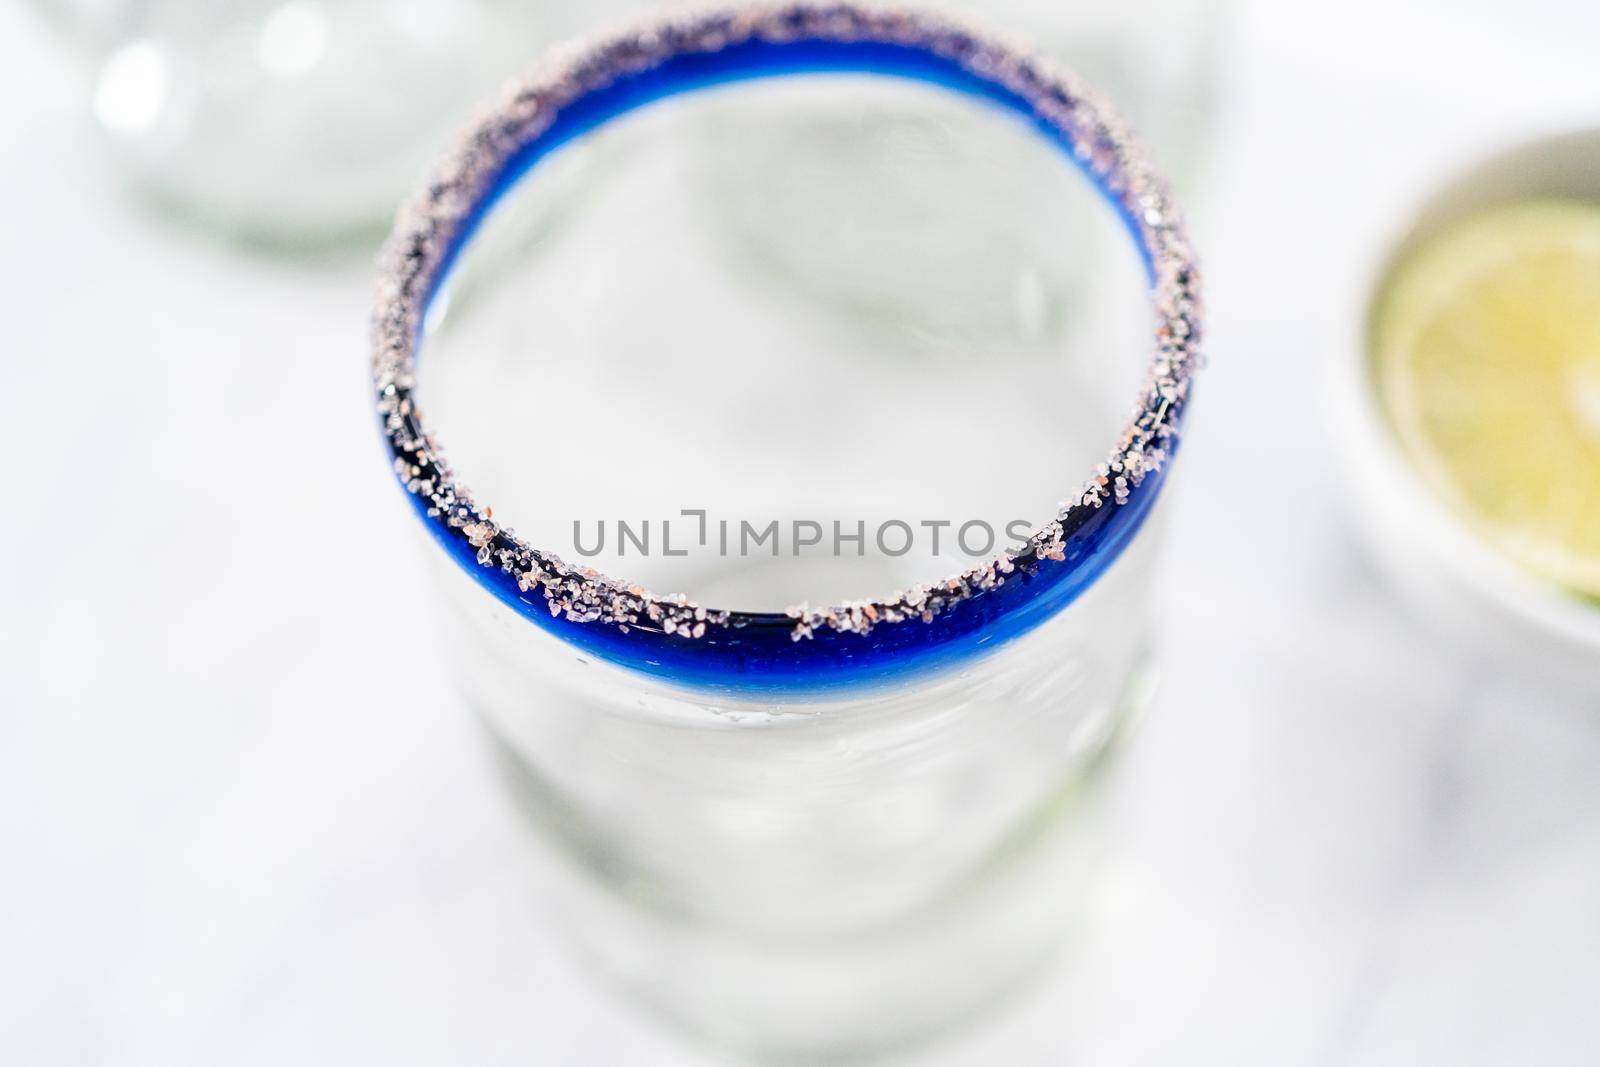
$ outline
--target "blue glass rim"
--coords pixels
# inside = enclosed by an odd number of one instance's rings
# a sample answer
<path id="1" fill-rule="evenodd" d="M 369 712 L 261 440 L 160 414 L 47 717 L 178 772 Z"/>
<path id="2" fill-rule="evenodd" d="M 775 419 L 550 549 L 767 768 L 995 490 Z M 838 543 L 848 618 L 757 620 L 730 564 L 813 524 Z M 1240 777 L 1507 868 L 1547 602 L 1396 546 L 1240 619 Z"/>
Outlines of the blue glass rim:
<path id="1" fill-rule="evenodd" d="M 531 76 L 474 125 L 418 200 L 403 211 L 386 251 L 373 334 L 378 409 L 396 472 L 434 540 L 486 590 L 533 624 L 598 659 L 689 688 L 736 694 L 816 693 L 893 683 L 972 660 L 1040 626 L 1087 590 L 1125 550 L 1148 516 L 1167 477 L 1199 352 L 1199 275 L 1169 192 L 1125 128 L 1083 82 L 1022 50 L 946 18 L 842 3 L 794 3 L 720 10 L 639 23 Z M 660 100 L 707 87 L 749 80 L 813 73 L 874 74 L 935 84 L 1016 113 L 1068 154 L 1119 214 L 1144 259 L 1156 310 L 1155 356 L 1133 418 L 1105 464 L 1026 545 L 960 575 L 886 598 L 789 613 L 714 611 L 678 597 L 658 597 L 526 545 L 460 488 L 411 401 L 422 321 L 458 255 L 502 195 L 547 155 L 609 121 Z"/>

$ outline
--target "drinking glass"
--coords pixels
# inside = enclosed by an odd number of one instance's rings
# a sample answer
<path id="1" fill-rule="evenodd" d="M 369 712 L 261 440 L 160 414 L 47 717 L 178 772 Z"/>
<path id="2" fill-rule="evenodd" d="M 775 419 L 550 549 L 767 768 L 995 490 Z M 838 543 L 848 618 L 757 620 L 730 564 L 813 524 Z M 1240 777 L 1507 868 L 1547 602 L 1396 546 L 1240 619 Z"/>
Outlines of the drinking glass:
<path id="1" fill-rule="evenodd" d="M 163 211 L 233 238 L 286 251 L 326 250 L 365 243 L 380 234 L 394 202 L 426 167 L 433 140 L 447 135 L 475 101 L 518 68 L 532 43 L 557 40 L 577 29 L 573 5 L 522 0 L 36 0 L 39 8 L 66 32 L 93 69 L 92 114 L 110 158 L 134 188 Z M 589 19 L 624 0 L 589 0 L 583 9 Z"/>
<path id="2" fill-rule="evenodd" d="M 401 217 L 385 254 L 373 331 L 375 392 L 390 459 L 427 534 L 443 597 L 436 628 L 404 631 L 396 668 L 437 638 L 455 661 L 465 694 L 497 740 L 515 794 L 560 862 L 564 930 L 599 971 L 664 1017 L 744 1056 L 832 1061 L 901 1047 L 955 1027 L 1042 967 L 1063 940 L 1092 875 L 1100 775 L 1149 683 L 1155 506 L 1178 444 L 1199 337 L 1198 277 L 1168 188 L 1106 103 L 1076 77 L 996 37 L 939 16 L 832 3 L 745 6 L 645 22 L 553 60 L 484 113 Z M 806 137 L 808 116 L 826 105 L 894 137 L 885 115 L 988 126 L 982 137 L 871 145 L 875 153 L 940 174 L 980 174 L 999 194 L 908 213 L 898 184 L 858 187 L 834 255 L 761 270 L 758 250 L 714 221 L 729 196 L 758 199 L 778 171 L 832 173 L 834 143 Z M 824 289 L 882 242 L 912 242 L 937 263 L 915 300 L 844 314 Z M 541 206 L 578 173 L 586 188 L 575 209 L 553 214 Z M 997 245 L 976 262 L 952 261 L 947 249 L 984 246 Z M 707 146 L 717 146 L 718 182 L 704 181 Z M 737 152 L 754 123 L 761 151 Z M 1064 269 L 1095 253 L 1093 272 Z"/>

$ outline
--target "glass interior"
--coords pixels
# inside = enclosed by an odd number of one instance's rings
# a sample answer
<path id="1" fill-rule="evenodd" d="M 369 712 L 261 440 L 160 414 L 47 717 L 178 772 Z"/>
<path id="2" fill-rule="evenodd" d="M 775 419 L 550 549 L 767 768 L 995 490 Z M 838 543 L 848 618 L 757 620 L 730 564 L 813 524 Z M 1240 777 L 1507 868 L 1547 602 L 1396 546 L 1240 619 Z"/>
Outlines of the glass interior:
<path id="1" fill-rule="evenodd" d="M 470 244 L 434 306 L 422 352 L 420 401 L 463 481 L 525 539 L 566 559 L 722 609 L 767 610 L 865 597 L 944 577 L 996 553 L 1048 519 L 1108 453 L 1131 408 L 1149 355 L 1151 320 L 1140 259 L 1120 220 L 1064 154 L 1017 117 L 925 85 L 833 74 L 752 84 L 665 101 L 617 122 L 541 164 L 504 199 Z"/>

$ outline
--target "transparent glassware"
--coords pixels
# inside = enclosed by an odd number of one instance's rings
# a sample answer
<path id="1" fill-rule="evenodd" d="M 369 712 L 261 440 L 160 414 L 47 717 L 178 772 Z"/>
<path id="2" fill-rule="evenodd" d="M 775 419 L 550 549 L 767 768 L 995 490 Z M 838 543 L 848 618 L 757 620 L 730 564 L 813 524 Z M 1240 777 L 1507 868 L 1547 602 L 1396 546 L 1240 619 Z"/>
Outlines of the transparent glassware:
<path id="1" fill-rule="evenodd" d="M 530 50 L 570 34 L 606 8 L 592 3 L 581 17 L 567 5 L 476 0 L 36 0 L 41 11 L 69 35 L 92 68 L 91 114 L 111 159 L 134 188 L 168 214 L 249 243 L 296 251 L 336 247 L 380 236 L 395 203 L 425 170 L 432 147 L 469 117 L 474 104 L 525 62 Z"/>
<path id="2" fill-rule="evenodd" d="M 975 204 L 1009 194 L 1014 171 L 1028 166 L 1027 150 L 972 110 L 932 111 L 910 100 L 905 107 L 880 106 L 867 113 L 837 106 L 835 101 L 785 98 L 772 104 L 785 115 L 781 127 L 741 99 L 708 118 L 697 160 L 707 197 L 708 220 L 748 253 L 750 269 L 771 272 L 777 284 L 800 288 L 844 318 L 885 320 L 901 329 L 907 321 L 944 336 L 954 348 L 985 343 L 1016 321 L 1003 299 L 973 290 L 1010 283 L 1005 269 L 1019 247 L 1058 240 L 1063 230 L 1026 212 L 994 213 L 986 230 L 927 225 L 949 204 Z M 1114 99 L 1130 124 L 1162 147 L 1163 165 L 1182 184 L 1197 175 L 1211 115 L 1227 11 L 1222 0 L 1128 0 L 1113 4 L 1042 2 L 1038 0 L 953 0 L 940 9 L 983 18 L 1025 39 L 1039 51 L 1069 64 Z M 1052 256 L 1044 248 L 1025 257 L 1049 271 L 1040 278 L 1041 316 L 1077 316 L 1071 299 L 1095 300 L 1096 266 L 1117 253 L 1114 241 L 1070 257 Z M 796 138 L 827 147 L 794 166 L 792 146 Z M 961 168 L 939 167 L 938 161 L 958 152 L 972 156 L 980 146 L 983 158 Z M 892 200 L 863 194 L 886 186 L 898 192 Z M 760 184 L 743 177 L 751 166 L 765 166 Z M 871 239 L 888 228 L 902 240 Z M 1101 237 L 1099 230 L 1074 229 L 1082 238 Z"/>
<path id="3" fill-rule="evenodd" d="M 1198 342 L 1199 312 L 1192 258 L 1166 188 L 1104 103 L 1074 77 L 945 19 L 829 4 L 743 8 L 652 23 L 555 62 L 523 83 L 466 136 L 402 219 L 387 252 L 374 331 L 377 400 L 395 469 L 430 536 L 445 604 L 437 629 L 535 827 L 561 858 L 563 928 L 602 973 L 667 1018 L 745 1056 L 829 1060 L 902 1047 L 960 1024 L 1045 964 L 1071 928 L 1077 898 L 1093 881 L 1100 776 L 1149 680 L 1157 496 L 1170 469 Z M 862 117 L 987 126 L 982 135 L 906 149 L 931 175 L 980 174 L 995 192 L 926 217 L 905 210 L 898 182 L 853 188 L 858 228 L 830 261 L 767 272 L 715 216 L 726 195 L 756 198 L 774 177 L 771 152 L 724 153 L 718 184 L 703 181 L 707 146 L 757 126 L 796 171 L 833 172 L 838 143 L 806 135 L 819 107 Z M 978 260 L 949 262 L 919 303 L 890 315 L 842 314 L 822 290 L 881 244 L 977 248 L 988 236 L 1001 247 Z M 585 191 L 575 210 L 552 214 L 544 205 L 578 179 Z M 1093 273 L 1065 269 L 1092 255 Z"/>

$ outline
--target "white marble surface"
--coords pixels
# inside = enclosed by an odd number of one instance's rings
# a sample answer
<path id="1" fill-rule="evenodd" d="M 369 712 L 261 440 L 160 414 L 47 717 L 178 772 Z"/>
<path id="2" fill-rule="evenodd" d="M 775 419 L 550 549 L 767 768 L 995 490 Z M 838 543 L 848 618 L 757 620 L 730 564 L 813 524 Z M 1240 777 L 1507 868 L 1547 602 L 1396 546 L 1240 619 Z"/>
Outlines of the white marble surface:
<path id="1" fill-rule="evenodd" d="M 81 138 L 79 90 L 67 65 L 14 6 L 0 9 L 0 286 L 0 423 L 8 430 L 0 566 L 0 1064 L 503 1064 L 687 1067 L 711 1061 L 610 1002 L 557 954 L 533 904 L 539 875 L 489 773 L 488 753 L 433 662 L 396 674 L 383 658 L 401 631 L 419 624 L 413 540 L 364 411 L 366 270 L 247 259 L 164 228 L 124 203 Z M 1335 433 L 1291 409 L 1311 395 L 1341 308 L 1333 298 L 1378 224 L 1446 162 L 1517 129 L 1592 120 L 1599 104 L 1591 52 L 1600 17 L 1577 4 L 1444 4 L 1256 5 L 1242 8 L 1201 240 L 1211 270 L 1212 357 L 1173 515 L 1167 687 L 1130 751 L 1119 787 L 1117 846 L 1089 939 L 1073 964 L 992 1027 L 929 1061 L 958 1064 L 1589 1064 L 1600 1055 L 1600 708 L 1485 650 L 1458 648 L 1382 589 L 1353 538 L 1334 479 Z M 1261 472 L 1250 496 L 1222 492 L 1229 466 L 1249 461 Z M 324 547 L 334 514 L 342 547 Z"/>

